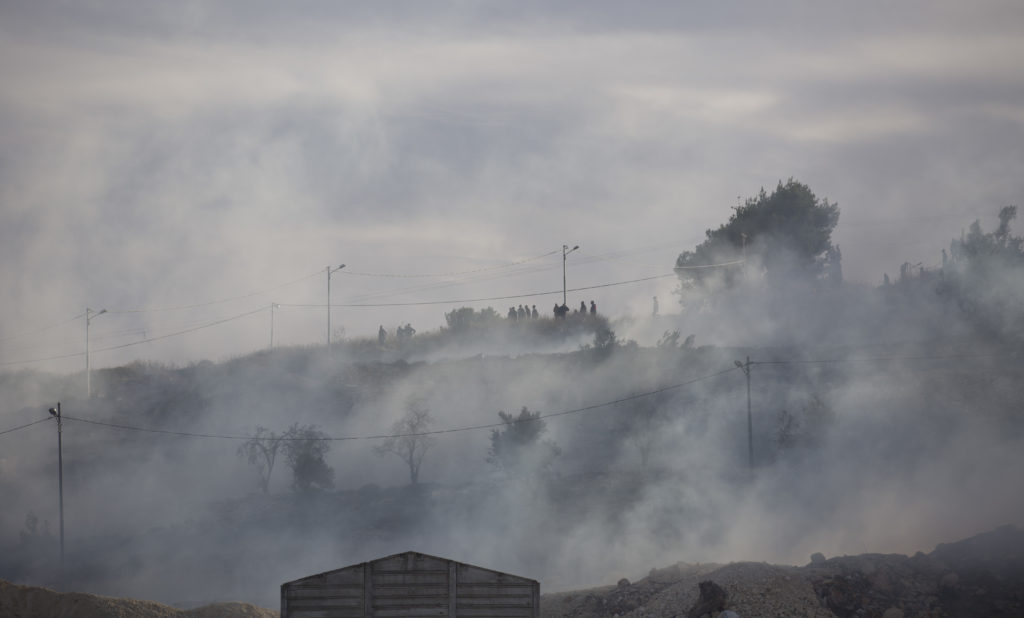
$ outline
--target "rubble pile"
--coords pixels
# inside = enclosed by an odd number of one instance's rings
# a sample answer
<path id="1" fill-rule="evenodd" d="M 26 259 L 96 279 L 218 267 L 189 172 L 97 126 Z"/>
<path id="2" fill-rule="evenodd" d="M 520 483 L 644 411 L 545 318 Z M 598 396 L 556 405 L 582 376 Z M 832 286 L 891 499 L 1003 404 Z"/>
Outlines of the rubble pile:
<path id="1" fill-rule="evenodd" d="M 635 584 L 622 579 L 618 586 L 542 595 L 541 610 L 544 618 L 628 617 L 633 618 L 719 618 L 731 611 L 740 617 L 875 618 L 943 617 L 950 618 L 1024 616 L 1024 531 L 1011 525 L 960 542 L 940 545 L 932 552 L 909 557 L 898 554 L 871 554 L 830 558 L 815 554 L 809 564 L 800 568 L 747 562 L 724 565 L 678 565 L 655 571 Z"/>

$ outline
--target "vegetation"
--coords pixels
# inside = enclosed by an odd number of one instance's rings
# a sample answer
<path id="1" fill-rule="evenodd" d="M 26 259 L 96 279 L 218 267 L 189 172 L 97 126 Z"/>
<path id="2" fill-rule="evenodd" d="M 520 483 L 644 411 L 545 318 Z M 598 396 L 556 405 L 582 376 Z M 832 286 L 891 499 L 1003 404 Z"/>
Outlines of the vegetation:
<path id="1" fill-rule="evenodd" d="M 268 493 L 270 479 L 274 466 L 277 454 L 282 444 L 283 435 L 279 435 L 262 426 L 257 426 L 255 433 L 252 438 L 240 445 L 237 451 L 237 455 L 246 457 L 249 463 L 256 466 L 259 474 L 259 486 L 263 494 Z"/>
<path id="2" fill-rule="evenodd" d="M 424 433 L 429 431 L 433 421 L 429 411 L 421 401 L 413 401 L 408 404 L 405 415 L 391 426 L 391 435 L 374 448 L 377 455 L 385 455 L 390 454 L 398 456 L 408 467 L 410 478 L 410 484 L 418 484 L 420 470 L 424 457 L 434 443 L 433 437 Z"/>
<path id="3" fill-rule="evenodd" d="M 555 459 L 561 454 L 561 450 L 554 442 L 540 439 L 546 430 L 546 424 L 541 418 L 541 412 L 532 412 L 524 405 L 518 416 L 499 410 L 498 415 L 504 426 L 493 430 L 490 436 L 490 447 L 486 460 L 501 471 L 512 474 L 521 474 L 525 472 L 539 472 L 549 470 Z"/>
<path id="4" fill-rule="evenodd" d="M 841 255 L 838 247 L 831 244 L 831 235 L 839 220 L 838 205 L 816 197 L 809 187 L 791 178 L 784 185 L 781 181 L 770 195 L 762 188 L 757 196 L 736 207 L 728 222 L 715 229 L 706 231 L 706 239 L 692 250 L 681 253 L 676 260 L 676 270 L 684 286 L 698 285 L 710 276 L 722 276 L 727 284 L 734 284 L 749 265 L 753 264 L 764 270 L 765 278 L 778 280 L 784 278 L 814 279 L 824 275 L 837 283 L 841 281 Z M 706 268 L 716 264 L 730 264 L 724 268 Z"/>
<path id="5" fill-rule="evenodd" d="M 294 423 L 282 436 L 285 457 L 293 475 L 292 487 L 299 491 L 307 491 L 314 488 L 325 489 L 334 489 L 335 471 L 327 465 L 324 458 L 331 448 L 329 436 L 313 425 L 304 426 Z"/>

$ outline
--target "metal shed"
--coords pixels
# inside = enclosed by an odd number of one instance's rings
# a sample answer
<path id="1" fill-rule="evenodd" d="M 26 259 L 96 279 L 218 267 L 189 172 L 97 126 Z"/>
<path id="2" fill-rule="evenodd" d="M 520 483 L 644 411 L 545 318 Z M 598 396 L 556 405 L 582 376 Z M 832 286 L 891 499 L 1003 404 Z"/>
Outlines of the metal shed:
<path id="1" fill-rule="evenodd" d="M 416 552 L 406 552 L 302 578 L 281 585 L 281 618 L 539 618 L 540 585 L 538 581 Z"/>

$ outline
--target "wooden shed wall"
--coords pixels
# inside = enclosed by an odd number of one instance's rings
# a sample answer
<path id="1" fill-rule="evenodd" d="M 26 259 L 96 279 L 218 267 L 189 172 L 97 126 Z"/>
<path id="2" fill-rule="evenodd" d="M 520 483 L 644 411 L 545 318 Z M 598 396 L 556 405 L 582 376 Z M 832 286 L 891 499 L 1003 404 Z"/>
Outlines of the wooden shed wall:
<path id="1" fill-rule="evenodd" d="M 537 618 L 539 614 L 539 583 L 528 579 L 422 554 L 410 552 L 305 578 L 284 584 L 281 591 L 281 618 Z"/>

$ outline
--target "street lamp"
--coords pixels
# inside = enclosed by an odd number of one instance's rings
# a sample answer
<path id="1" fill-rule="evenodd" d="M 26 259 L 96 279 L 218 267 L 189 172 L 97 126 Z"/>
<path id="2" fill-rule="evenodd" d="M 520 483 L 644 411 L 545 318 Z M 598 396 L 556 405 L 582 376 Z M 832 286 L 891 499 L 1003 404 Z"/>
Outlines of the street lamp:
<path id="1" fill-rule="evenodd" d="M 328 265 L 325 269 L 327 280 L 327 345 L 328 351 L 330 351 L 331 341 L 331 299 L 330 288 L 331 274 L 345 267 L 345 263 L 333 268 Z"/>
<path id="2" fill-rule="evenodd" d="M 91 398 L 91 365 L 90 367 L 89 331 L 91 320 L 97 316 L 107 313 L 107 309 L 103 309 L 97 312 L 90 309 L 91 308 L 86 308 L 85 316 L 86 318 L 86 346 L 85 350 L 86 372 L 87 394 L 87 398 Z"/>
<path id="3" fill-rule="evenodd" d="M 64 567 L 65 541 L 64 524 L 62 468 L 62 426 L 61 405 L 58 401 L 56 408 L 50 408 L 49 413 L 57 419 L 58 435 L 58 446 L 59 502 L 60 534 L 60 548 L 61 568 L 62 578 Z"/>
<path id="4" fill-rule="evenodd" d="M 748 355 L 745 363 L 740 361 L 734 361 L 735 366 L 741 369 L 744 373 L 746 377 L 747 395 L 748 429 L 748 452 L 749 466 L 752 474 L 754 468 L 753 455 L 752 426 L 751 401 L 751 396 L 750 383 L 752 363 Z"/>
<path id="5" fill-rule="evenodd" d="M 567 306 L 566 283 L 566 258 L 568 254 L 580 248 L 578 245 L 574 246 L 570 249 L 569 249 L 568 245 L 563 245 L 563 306 Z"/>
<path id="6" fill-rule="evenodd" d="M 281 309 L 281 305 L 277 303 L 270 303 L 270 349 L 273 350 L 273 309 Z"/>

